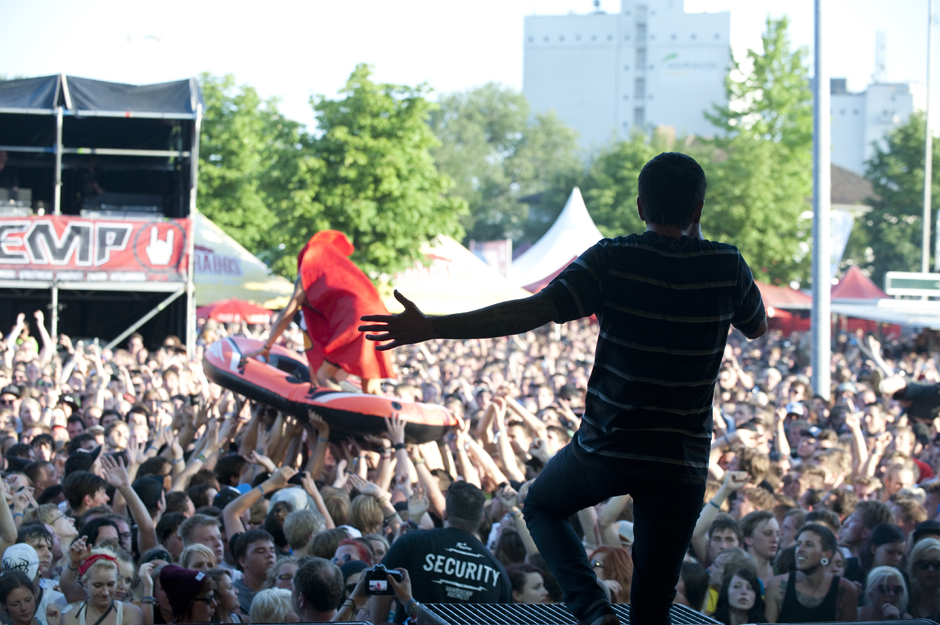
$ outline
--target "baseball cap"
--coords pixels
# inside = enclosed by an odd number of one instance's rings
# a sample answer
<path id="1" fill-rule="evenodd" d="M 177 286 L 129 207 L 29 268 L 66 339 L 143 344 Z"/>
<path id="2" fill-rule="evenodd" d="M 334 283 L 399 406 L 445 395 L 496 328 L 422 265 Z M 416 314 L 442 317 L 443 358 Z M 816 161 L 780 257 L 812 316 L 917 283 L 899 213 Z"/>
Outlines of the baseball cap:
<path id="1" fill-rule="evenodd" d="M 308 509 L 315 510 L 316 506 L 312 499 L 302 487 L 295 486 L 279 490 L 272 495 L 270 502 L 271 506 L 281 501 L 285 501 L 289 503 L 293 506 L 293 510 L 304 510 Z"/>
<path id="2" fill-rule="evenodd" d="M 0 389 L 0 395 L 8 394 L 12 394 L 17 398 L 21 398 L 21 392 L 18 386 L 14 385 L 8 385 Z"/>
<path id="3" fill-rule="evenodd" d="M 223 509 L 232 501 L 237 498 L 243 493 L 238 489 L 231 486 L 223 486 L 213 500 L 212 505 L 218 508 Z"/>
<path id="4" fill-rule="evenodd" d="M 9 547 L 4 551 L 2 561 L 0 568 L 4 571 L 21 571 L 25 573 L 30 580 L 34 580 L 38 574 L 39 568 L 39 561 L 38 554 L 32 546 L 24 543 L 18 543 Z"/>
<path id="5" fill-rule="evenodd" d="M 842 392 L 849 392 L 854 394 L 858 392 L 856 387 L 854 383 L 847 381 L 842 383 L 837 387 L 837 391 L 841 393 Z"/>
<path id="6" fill-rule="evenodd" d="M 65 463 L 64 473 L 67 475 L 75 471 L 90 471 L 101 452 L 102 446 L 97 446 L 94 450 L 90 451 L 79 449 L 69 456 Z"/>
<path id="7" fill-rule="evenodd" d="M 785 409 L 787 414 L 793 414 L 801 416 L 805 415 L 805 410 L 803 404 L 799 402 L 792 402 L 787 404 Z"/>

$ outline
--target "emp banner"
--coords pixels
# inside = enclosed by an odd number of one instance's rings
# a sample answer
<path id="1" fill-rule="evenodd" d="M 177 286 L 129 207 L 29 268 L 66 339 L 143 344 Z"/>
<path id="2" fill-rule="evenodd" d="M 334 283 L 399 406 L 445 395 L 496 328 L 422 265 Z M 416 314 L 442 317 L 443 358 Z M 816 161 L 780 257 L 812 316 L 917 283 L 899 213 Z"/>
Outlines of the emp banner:
<path id="1" fill-rule="evenodd" d="M 172 219 L 153 221 L 90 219 L 62 216 L 22 217 L 0 217 L 0 280 L 115 283 L 128 282 L 185 282 L 188 269 L 188 239 L 191 235 L 191 221 L 187 219 Z"/>

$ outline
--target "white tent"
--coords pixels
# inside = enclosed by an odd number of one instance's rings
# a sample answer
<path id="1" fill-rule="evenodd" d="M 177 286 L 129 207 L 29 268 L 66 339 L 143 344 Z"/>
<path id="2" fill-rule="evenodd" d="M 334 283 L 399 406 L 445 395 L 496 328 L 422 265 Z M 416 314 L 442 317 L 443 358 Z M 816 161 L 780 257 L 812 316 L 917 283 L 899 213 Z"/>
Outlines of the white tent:
<path id="1" fill-rule="evenodd" d="M 551 227 L 542 238 L 512 263 L 510 271 L 510 281 L 515 285 L 534 292 L 541 289 L 550 280 L 582 253 L 603 237 L 588 213 L 579 189 L 575 187 L 570 195 L 562 212 Z"/>
<path id="2" fill-rule="evenodd" d="M 426 314 L 448 314 L 468 311 L 501 302 L 530 296 L 528 292 L 513 285 L 504 277 L 455 240 L 440 234 L 432 246 L 427 244 L 422 248 L 429 265 L 417 263 L 412 267 L 394 275 L 390 283 Z M 390 312 L 400 312 L 403 308 L 390 292 L 382 296 Z"/>
<path id="3" fill-rule="evenodd" d="M 225 299 L 235 298 L 248 301 L 268 309 L 277 309 L 285 307 L 293 290 L 293 284 L 285 278 L 272 274 L 267 266 L 228 235 L 219 227 L 199 212 L 195 212 L 193 226 L 195 239 L 194 244 L 194 276 L 196 304 L 201 306 Z"/>

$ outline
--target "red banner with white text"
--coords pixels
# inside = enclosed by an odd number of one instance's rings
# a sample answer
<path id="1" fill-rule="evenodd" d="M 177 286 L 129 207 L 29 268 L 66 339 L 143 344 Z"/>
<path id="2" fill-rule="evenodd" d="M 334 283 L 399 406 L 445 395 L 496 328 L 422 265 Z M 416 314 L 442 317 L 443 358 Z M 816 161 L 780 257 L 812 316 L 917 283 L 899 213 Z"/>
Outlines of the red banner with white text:
<path id="1" fill-rule="evenodd" d="M 63 216 L 0 217 L 0 281 L 39 281 L 86 282 L 93 290 L 95 283 L 186 282 L 188 270 L 188 245 L 192 232 L 191 219 L 166 219 L 153 221 L 110 219 L 87 219 Z"/>

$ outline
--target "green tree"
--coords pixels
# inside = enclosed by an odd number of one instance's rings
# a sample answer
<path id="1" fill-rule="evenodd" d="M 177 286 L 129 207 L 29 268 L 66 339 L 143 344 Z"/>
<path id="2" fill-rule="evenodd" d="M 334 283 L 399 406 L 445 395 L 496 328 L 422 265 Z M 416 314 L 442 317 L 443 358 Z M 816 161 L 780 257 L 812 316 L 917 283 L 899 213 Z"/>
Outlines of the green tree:
<path id="1" fill-rule="evenodd" d="M 451 180 L 437 171 L 431 151 L 439 144 L 427 122 L 434 106 L 424 97 L 428 90 L 425 86 L 413 87 L 372 82 L 370 66 L 358 65 L 336 101 L 318 95 L 310 100 L 318 121 L 317 135 L 310 140 L 309 150 L 297 160 L 294 177 L 285 183 L 288 199 L 278 211 L 278 237 L 289 250 L 298 250 L 317 231 L 330 228 L 344 232 L 357 248 L 353 260 L 368 274 L 376 276 L 405 268 L 420 257 L 421 245 L 442 233 L 461 239 L 463 232 L 458 220 L 467 209 L 463 199 L 446 195 L 452 184 Z M 275 265 L 279 271 L 292 276 L 297 271 L 292 256 L 284 256 Z"/>
<path id="2" fill-rule="evenodd" d="M 221 77 L 204 74 L 199 78 L 206 106 L 200 140 L 198 208 L 237 241 L 253 252 L 258 253 L 276 244 L 270 234 L 277 219 L 275 209 L 285 200 L 284 181 L 294 177 L 292 165 L 299 156 L 299 147 L 303 139 L 301 124 L 286 119 L 278 111 L 276 99 L 264 100 L 249 86 L 237 86 L 232 74 Z"/>
<path id="3" fill-rule="evenodd" d="M 846 262 L 855 263 L 868 272 L 878 285 L 884 284 L 884 276 L 887 271 L 919 271 L 921 259 L 925 138 L 924 114 L 916 111 L 906 123 L 892 130 L 884 144 L 875 143 L 873 157 L 867 162 L 866 177 L 872 184 L 874 196 L 868 201 L 873 210 L 855 223 L 846 252 Z M 935 174 L 932 181 L 932 210 L 934 215 L 940 204 L 940 181 Z M 940 165 L 940 145 L 934 142 L 932 157 L 934 172 Z"/>
<path id="4" fill-rule="evenodd" d="M 799 217 L 809 208 L 807 201 L 812 195 L 812 106 L 807 77 L 805 48 L 791 49 L 787 34 L 788 20 L 767 19 L 767 30 L 762 36 L 763 52 L 748 50 L 746 65 L 734 63 L 726 83 L 729 105 L 715 108 L 705 116 L 720 130 L 720 136 L 706 143 L 709 150 L 703 154 L 703 166 L 709 181 L 703 227 L 707 237 L 729 242 L 737 246 L 748 261 L 757 278 L 777 283 L 805 279 L 809 271 L 808 232 L 811 224 Z"/>
<path id="5" fill-rule="evenodd" d="M 608 238 L 643 231 L 645 226 L 638 216 L 636 202 L 638 190 L 638 176 L 645 163 L 658 154 L 671 148 L 670 142 L 660 133 L 654 132 L 652 139 L 637 129 L 628 140 L 616 142 L 597 155 L 591 165 L 582 190 L 586 205 L 599 230 Z"/>
<path id="6" fill-rule="evenodd" d="M 550 224 L 530 220 L 528 205 L 521 203 L 520 198 L 542 193 L 540 207 L 556 214 L 563 206 L 567 193 L 555 192 L 567 187 L 567 191 L 584 169 L 577 155 L 576 134 L 552 113 L 530 116 L 530 108 L 523 94 L 495 83 L 490 83 L 481 87 L 443 96 L 439 101 L 439 108 L 431 114 L 430 125 L 441 144 L 432 151 L 439 169 L 453 179 L 455 184 L 449 195 L 466 201 L 470 210 L 461 218 L 469 239 L 486 240 L 510 237 L 516 240 L 532 240 L 541 236 Z"/>

